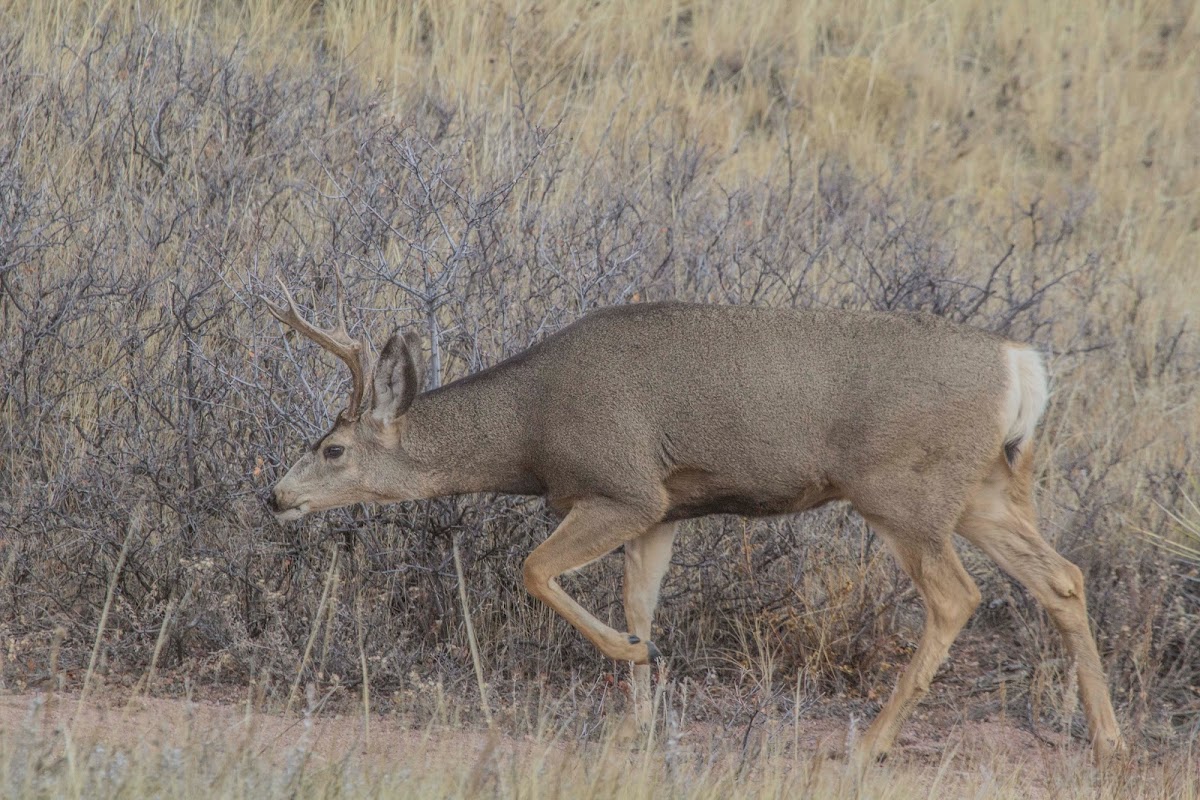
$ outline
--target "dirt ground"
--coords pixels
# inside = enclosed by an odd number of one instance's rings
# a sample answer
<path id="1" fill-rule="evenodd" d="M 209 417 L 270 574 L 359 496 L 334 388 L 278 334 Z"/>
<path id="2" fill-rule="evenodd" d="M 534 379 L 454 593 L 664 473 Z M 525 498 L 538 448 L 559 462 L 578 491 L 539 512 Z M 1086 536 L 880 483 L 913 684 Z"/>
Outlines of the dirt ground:
<path id="1" fill-rule="evenodd" d="M 489 733 L 483 726 L 418 726 L 391 714 L 372 714 L 366 734 L 362 714 L 334 713 L 311 715 L 247 710 L 246 702 L 157 698 L 122 699 L 114 691 L 80 705 L 74 694 L 30 693 L 0 695 L 0 731 L 54 737 L 68 730 L 75 741 L 125 746 L 197 743 L 257 747 L 260 756 L 281 755 L 301 747 L 319 761 L 334 762 L 353 757 L 375 764 L 398 764 L 419 751 L 425 763 L 442 758 L 461 766 L 465 754 L 477 754 L 498 744 L 506 751 L 518 753 L 534 746 L 533 738 Z M 1082 744 L 1035 734 L 1013 722 L 987 721 L 950 722 L 935 715 L 908 722 L 889 762 L 893 764 L 936 765 L 947 759 L 963 770 L 982 763 L 1033 771 L 1054 769 L 1069 752 L 1074 759 L 1083 757 Z M 708 752 L 726 751 L 732 755 L 762 746 L 768 736 L 794 738 L 797 754 L 822 753 L 839 760 L 845 749 L 849 720 L 832 716 L 814 716 L 799 723 L 743 725 L 734 730 L 712 723 L 693 722 L 685 725 L 675 737 L 685 749 Z"/>

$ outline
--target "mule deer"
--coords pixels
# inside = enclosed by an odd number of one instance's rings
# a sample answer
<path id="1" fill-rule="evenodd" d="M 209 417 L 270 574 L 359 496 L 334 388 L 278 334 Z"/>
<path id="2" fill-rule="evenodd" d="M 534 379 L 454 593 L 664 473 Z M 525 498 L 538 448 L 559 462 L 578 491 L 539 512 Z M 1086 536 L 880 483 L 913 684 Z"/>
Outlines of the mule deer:
<path id="1" fill-rule="evenodd" d="M 338 327 L 322 330 L 304 319 L 281 279 L 286 306 L 267 301 L 271 314 L 346 362 L 354 379 L 350 399 L 333 426 L 274 487 L 269 505 L 280 520 L 362 501 L 392 502 L 474 492 L 542 495 L 564 518 L 555 530 L 524 562 L 524 585 L 610 658 L 634 663 L 636 685 L 649 686 L 649 664 L 660 656 L 649 636 L 678 521 L 712 514 L 779 515 L 846 499 L 877 531 L 921 593 L 927 616 L 920 642 L 892 695 L 857 747 L 861 763 L 887 752 L 903 720 L 925 692 L 954 639 L 981 600 L 951 543 L 955 532 L 980 548 L 1032 593 L 1054 620 L 1075 663 L 1092 742 L 1101 756 L 1121 741 L 1088 618 L 1081 571 L 1049 546 L 1037 531 L 1032 495 L 1034 430 L 1047 400 L 1047 378 L 1034 349 L 928 315 L 673 304 L 630 305 L 596 311 L 502 363 L 423 394 L 420 341 L 393 333 L 373 366 L 366 342 L 349 336 L 338 282 Z M 625 558 L 624 603 L 628 632 L 619 632 L 595 617 L 564 591 L 555 578 L 622 547 Z"/>

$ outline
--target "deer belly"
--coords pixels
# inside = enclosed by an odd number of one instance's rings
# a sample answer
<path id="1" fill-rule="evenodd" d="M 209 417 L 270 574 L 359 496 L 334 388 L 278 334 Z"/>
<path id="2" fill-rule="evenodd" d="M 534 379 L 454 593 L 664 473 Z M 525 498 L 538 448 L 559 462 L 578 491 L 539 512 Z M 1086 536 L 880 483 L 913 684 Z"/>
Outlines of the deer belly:
<path id="1" fill-rule="evenodd" d="M 822 481 L 804 482 L 799 485 L 747 487 L 733 485 L 705 471 L 684 469 L 672 473 L 665 482 L 670 504 L 664 520 L 669 521 L 701 517 L 714 514 L 732 514 L 750 517 L 773 516 L 807 510 L 838 498 L 838 494 L 831 485 Z"/>

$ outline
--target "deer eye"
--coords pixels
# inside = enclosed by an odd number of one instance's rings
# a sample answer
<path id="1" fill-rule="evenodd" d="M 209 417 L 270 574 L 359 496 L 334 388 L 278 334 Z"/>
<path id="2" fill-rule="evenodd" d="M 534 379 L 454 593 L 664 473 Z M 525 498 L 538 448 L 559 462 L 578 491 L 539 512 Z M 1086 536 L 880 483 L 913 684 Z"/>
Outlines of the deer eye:
<path id="1" fill-rule="evenodd" d="M 343 455 L 345 448 L 339 445 L 329 445 L 323 448 L 323 456 L 327 459 L 336 459 Z"/>

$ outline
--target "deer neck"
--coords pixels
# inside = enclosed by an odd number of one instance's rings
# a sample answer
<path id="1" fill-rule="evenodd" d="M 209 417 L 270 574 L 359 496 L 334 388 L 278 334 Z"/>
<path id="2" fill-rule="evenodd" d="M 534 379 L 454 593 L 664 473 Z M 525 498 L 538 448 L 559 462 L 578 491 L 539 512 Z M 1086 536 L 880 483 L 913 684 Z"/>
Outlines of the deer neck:
<path id="1" fill-rule="evenodd" d="M 414 461 L 426 478 L 430 497 L 480 492 L 494 492 L 518 494 L 539 494 L 542 486 L 530 470 L 524 452 L 525 412 L 529 407 L 522 382 L 488 370 L 417 396 L 406 415 L 404 446 L 407 457 Z"/>

